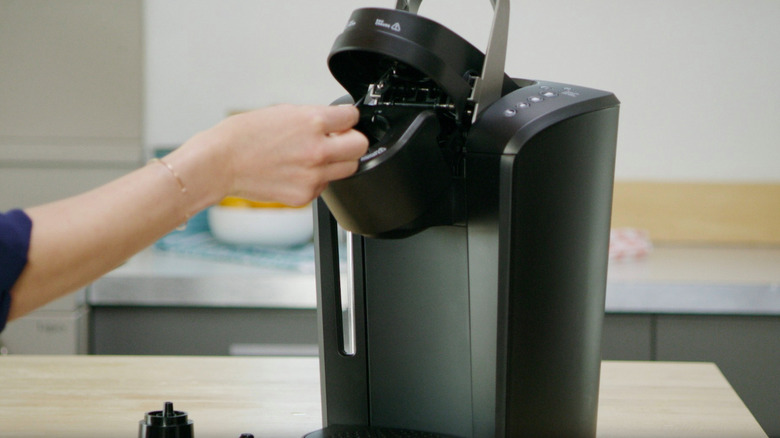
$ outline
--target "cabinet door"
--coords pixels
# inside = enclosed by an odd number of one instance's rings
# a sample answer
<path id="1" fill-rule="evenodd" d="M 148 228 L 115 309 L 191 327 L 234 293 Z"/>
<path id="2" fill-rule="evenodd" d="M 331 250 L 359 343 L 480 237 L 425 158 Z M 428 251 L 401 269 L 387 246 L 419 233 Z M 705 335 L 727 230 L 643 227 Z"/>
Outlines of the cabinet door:
<path id="1" fill-rule="evenodd" d="M 780 437 L 780 317 L 722 316 L 657 316 L 657 359 L 663 361 L 714 361 L 770 437 Z"/>
<path id="2" fill-rule="evenodd" d="M 91 308 L 90 349 L 91 354 L 172 355 L 278 355 L 282 353 L 297 355 L 317 355 L 318 336 L 316 309 L 202 308 L 162 307 L 106 307 L 100 306 Z"/>

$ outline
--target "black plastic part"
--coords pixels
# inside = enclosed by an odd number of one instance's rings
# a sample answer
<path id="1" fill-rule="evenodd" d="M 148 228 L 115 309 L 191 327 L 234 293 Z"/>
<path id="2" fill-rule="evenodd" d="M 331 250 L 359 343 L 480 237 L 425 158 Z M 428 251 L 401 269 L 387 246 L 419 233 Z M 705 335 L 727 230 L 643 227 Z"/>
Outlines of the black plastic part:
<path id="1" fill-rule="evenodd" d="M 512 226 L 500 231 L 500 261 L 503 265 L 499 293 L 499 336 L 498 411 L 502 413 L 496 437 L 535 436 L 595 437 L 596 433 L 602 337 L 611 206 L 618 118 L 618 106 L 567 119 L 543 130 L 522 145 L 517 155 L 502 155 L 501 162 L 500 220 Z"/>
<path id="2" fill-rule="evenodd" d="M 320 360 L 322 370 L 329 369 L 338 370 L 343 372 L 321 373 L 323 423 L 327 425 L 332 424 L 370 424 L 368 390 L 366 328 L 364 292 L 360 266 L 356 266 L 355 277 L 346 281 L 353 281 L 355 314 L 354 325 L 355 347 L 353 355 L 345 354 L 343 316 L 342 311 L 344 307 L 341 300 L 342 278 L 340 270 L 339 241 L 336 221 L 321 198 L 314 203 L 315 226 L 314 231 L 316 273 L 317 277 L 317 308 L 318 320 L 321 325 L 319 332 Z M 363 238 L 358 235 L 352 235 L 353 262 L 358 263 L 363 259 L 362 242 Z"/>
<path id="3" fill-rule="evenodd" d="M 173 410 L 173 402 L 165 402 L 163 410 L 157 411 L 152 411 L 145 414 L 145 418 L 139 422 L 139 438 L 193 438 L 193 421 L 189 420 L 186 412 Z"/>
<path id="4" fill-rule="evenodd" d="M 347 230 L 366 236 L 379 237 L 393 237 L 394 232 L 424 215 L 452 183 L 452 172 L 438 145 L 439 125 L 437 117 L 433 111 L 426 110 L 422 112 L 402 114 L 392 121 L 393 128 L 376 144 L 372 146 L 373 151 L 362 159 L 357 173 L 348 178 L 332 182 L 321 195 L 341 226 Z"/>
<path id="5" fill-rule="evenodd" d="M 621 103 L 613 93 L 594 89 L 546 81 L 533 81 L 522 79 L 515 79 L 519 88 L 501 99 L 482 113 L 469 131 L 466 148 L 470 153 L 499 155 L 497 154 L 516 155 L 526 142 L 542 131 L 561 121 L 590 112 L 617 106 Z M 529 104 L 532 100 L 543 96 L 543 102 Z M 550 92 L 557 97 L 544 98 L 543 94 Z M 527 104 L 525 108 L 518 107 L 519 104 Z"/>
<path id="6" fill-rule="evenodd" d="M 329 68 L 334 76 L 356 101 L 366 93 L 367 86 L 377 81 L 394 62 L 400 62 L 413 68 L 434 81 L 449 95 L 458 112 L 465 110 L 472 90 L 469 76 L 479 76 L 484 62 L 484 54 L 464 39 L 439 23 L 415 14 L 399 10 L 375 8 L 362 8 L 353 12 L 344 31 L 334 43 L 328 61 Z M 518 87 L 506 74 L 502 95 L 512 91 Z"/>
<path id="7" fill-rule="evenodd" d="M 452 182 L 458 178 L 463 139 L 467 133 L 471 122 L 469 99 L 472 93 L 473 77 L 480 75 L 484 60 L 484 54 L 446 27 L 424 17 L 401 10 L 366 8 L 354 11 L 344 31 L 334 43 L 328 62 L 332 74 L 348 91 L 364 116 L 357 128 L 370 139 L 369 151 L 361 160 L 356 175 L 331 183 L 322 196 L 341 226 L 350 231 L 367 237 L 400 238 L 415 234 L 431 226 L 453 224 L 457 219 L 456 203 L 451 202 L 459 192 Z M 503 93 L 510 93 L 520 86 L 505 75 Z"/>

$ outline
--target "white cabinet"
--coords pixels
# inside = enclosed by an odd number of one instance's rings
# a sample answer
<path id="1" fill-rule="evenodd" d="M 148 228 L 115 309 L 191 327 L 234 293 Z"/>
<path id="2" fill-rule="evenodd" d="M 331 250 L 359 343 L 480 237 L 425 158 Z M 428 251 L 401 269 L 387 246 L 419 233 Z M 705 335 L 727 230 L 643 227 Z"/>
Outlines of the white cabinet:
<path id="1" fill-rule="evenodd" d="M 13 354 L 86 354 L 88 350 L 88 323 L 89 311 L 85 301 L 85 293 L 83 290 L 53 302 L 23 317 L 8 323 L 5 329 L 0 335 L 0 343 L 4 353 Z"/>
<path id="2" fill-rule="evenodd" d="M 142 0 L 74 0 L 66 2 L 55 0 L 27 1 L 0 0 L 0 143 L 0 210 L 37 204 L 81 192 L 108 181 L 139 165 L 142 161 L 143 68 L 142 61 Z"/>

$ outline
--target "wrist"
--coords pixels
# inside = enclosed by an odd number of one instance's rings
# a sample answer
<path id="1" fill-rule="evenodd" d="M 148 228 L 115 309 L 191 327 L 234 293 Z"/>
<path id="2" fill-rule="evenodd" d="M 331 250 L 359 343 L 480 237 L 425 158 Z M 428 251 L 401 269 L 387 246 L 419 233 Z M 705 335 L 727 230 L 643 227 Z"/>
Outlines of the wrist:
<path id="1" fill-rule="evenodd" d="M 163 159 L 165 164 L 171 166 L 179 179 L 180 187 L 186 187 L 187 204 L 192 215 L 205 208 L 216 203 L 229 194 L 231 185 L 229 177 L 232 174 L 226 148 L 226 140 L 211 131 L 203 131 L 190 139 Z"/>

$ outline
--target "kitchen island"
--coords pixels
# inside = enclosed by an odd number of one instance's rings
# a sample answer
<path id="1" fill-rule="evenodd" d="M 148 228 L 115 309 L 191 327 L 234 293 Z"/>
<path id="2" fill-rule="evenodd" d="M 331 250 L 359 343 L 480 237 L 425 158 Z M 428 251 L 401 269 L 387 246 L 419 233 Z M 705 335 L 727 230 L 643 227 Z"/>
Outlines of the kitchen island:
<path id="1" fill-rule="evenodd" d="M 321 426 L 318 360 L 313 358 L 146 356 L 16 356 L 0 356 L 0 437 L 16 438 L 28 436 L 74 438 L 138 437 L 138 423 L 147 411 L 160 410 L 166 401 L 172 401 L 176 410 L 186 411 L 193 422 L 196 438 L 236 438 L 242 433 L 252 433 L 259 437 L 299 437 Z M 695 437 L 766 437 L 761 428 L 715 365 L 710 363 L 606 362 L 602 364 L 599 407 L 598 436 L 620 438 L 673 436 L 678 438 Z"/>

